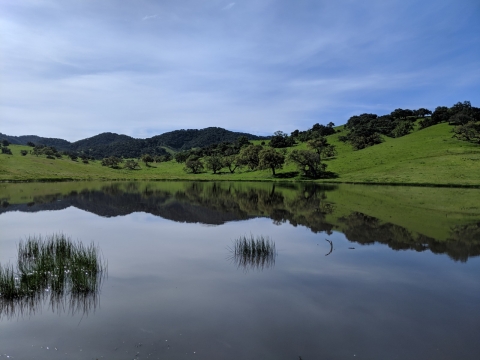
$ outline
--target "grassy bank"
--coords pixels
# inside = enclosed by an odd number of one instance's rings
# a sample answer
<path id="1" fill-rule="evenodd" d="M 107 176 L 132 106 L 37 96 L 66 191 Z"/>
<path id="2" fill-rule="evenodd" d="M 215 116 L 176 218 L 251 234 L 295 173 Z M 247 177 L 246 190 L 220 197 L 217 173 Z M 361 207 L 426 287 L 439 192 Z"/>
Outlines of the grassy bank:
<path id="1" fill-rule="evenodd" d="M 388 138 L 381 144 L 354 152 L 350 145 L 341 142 L 337 139 L 343 133 L 338 133 L 328 137 L 329 142 L 337 146 L 338 154 L 335 158 L 327 161 L 329 171 L 335 174 L 334 178 L 320 180 L 316 182 L 331 182 L 381 184 L 427 185 L 450 186 L 480 186 L 480 146 L 461 141 L 452 137 L 451 127 L 446 124 L 439 124 L 396 139 Z M 13 155 L 0 155 L 0 181 L 48 181 L 89 180 L 188 180 L 273 181 L 278 180 L 285 181 L 306 180 L 296 173 L 295 164 L 286 164 L 274 178 L 269 170 L 250 171 L 246 169 L 238 170 L 232 175 L 226 169 L 217 174 L 206 171 L 199 174 L 191 174 L 184 171 L 184 165 L 172 161 L 164 163 L 154 163 L 149 166 L 142 164 L 140 170 L 114 169 L 102 166 L 100 161 L 91 161 L 87 164 L 65 158 L 53 160 L 29 155 L 21 156 L 20 150 L 31 150 L 25 146 L 10 145 Z M 300 144 L 286 150 L 305 148 L 305 144 Z"/>

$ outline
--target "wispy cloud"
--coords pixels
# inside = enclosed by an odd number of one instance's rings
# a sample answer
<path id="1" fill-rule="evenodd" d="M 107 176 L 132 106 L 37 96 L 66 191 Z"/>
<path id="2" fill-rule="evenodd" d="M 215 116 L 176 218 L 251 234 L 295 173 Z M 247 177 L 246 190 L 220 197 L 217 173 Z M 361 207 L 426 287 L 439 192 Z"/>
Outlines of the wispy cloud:
<path id="1" fill-rule="evenodd" d="M 224 7 L 223 6 L 222 10 L 226 10 L 230 9 L 235 6 L 235 3 L 233 2 L 231 3 L 230 3 Z"/>
<path id="2" fill-rule="evenodd" d="M 227 11 L 236 3 L 216 2 L 209 5 L 195 0 L 175 1 L 142 0 L 142 6 L 131 4 L 119 8 L 110 0 L 101 6 L 96 2 L 47 2 L 56 6 L 53 11 L 41 2 L 32 2 L 30 7 L 13 0 L 2 6 L 0 21 L 4 41 L 0 41 L 0 132 L 20 136 L 27 130 L 35 134 L 76 140 L 105 131 L 119 132 L 134 136 L 145 137 L 180 128 L 199 128 L 215 126 L 264 134 L 306 128 L 317 122 L 343 124 L 353 114 L 367 111 L 382 114 L 398 108 L 434 107 L 469 100 L 477 107 L 475 95 L 480 93 L 478 48 L 480 44 L 479 8 L 449 0 L 426 0 L 426 4 L 413 0 L 369 0 L 364 2 L 336 1 L 245 0 L 235 9 L 235 16 L 217 16 L 222 3 Z M 422 20 L 425 15 L 446 21 L 433 23 Z M 144 26 L 150 20 L 159 26 Z M 59 19 L 73 18 L 69 23 Z"/>
<path id="3" fill-rule="evenodd" d="M 156 15 L 151 15 L 145 16 L 142 18 L 142 22 L 143 21 L 154 19 L 158 17 L 158 14 L 154 14 Z"/>

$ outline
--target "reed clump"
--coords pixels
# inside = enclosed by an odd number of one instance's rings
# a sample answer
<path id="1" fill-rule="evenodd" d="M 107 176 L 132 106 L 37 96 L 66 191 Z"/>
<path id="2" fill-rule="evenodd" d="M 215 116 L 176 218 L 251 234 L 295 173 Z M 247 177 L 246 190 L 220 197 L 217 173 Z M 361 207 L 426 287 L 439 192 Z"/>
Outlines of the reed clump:
<path id="1" fill-rule="evenodd" d="M 277 254 L 275 247 L 275 243 L 268 237 L 260 235 L 255 238 L 252 234 L 249 237 L 244 235 L 234 241 L 233 246 L 230 250 L 232 253 L 231 260 L 244 270 L 255 269 L 261 270 L 265 268 L 273 267 L 275 263 L 275 259 Z"/>
<path id="2" fill-rule="evenodd" d="M 56 234 L 45 238 L 39 237 L 30 237 L 18 244 L 18 257 L 16 269 L 13 265 L 0 266 L 0 297 L 3 310 L 16 306 L 25 307 L 40 302 L 48 296 L 53 307 L 55 303 L 66 301 L 78 307 L 78 303 L 83 304 L 96 297 L 103 279 L 106 275 L 107 266 L 100 254 L 99 248 L 93 244 L 86 246 L 79 242 L 74 242 L 63 234 Z"/>

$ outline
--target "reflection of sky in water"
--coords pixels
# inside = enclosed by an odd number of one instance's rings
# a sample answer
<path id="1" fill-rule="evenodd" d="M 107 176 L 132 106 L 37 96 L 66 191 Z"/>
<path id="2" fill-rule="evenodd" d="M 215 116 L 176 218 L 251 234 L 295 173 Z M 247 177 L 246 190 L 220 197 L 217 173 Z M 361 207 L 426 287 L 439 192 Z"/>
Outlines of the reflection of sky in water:
<path id="1" fill-rule="evenodd" d="M 98 243 L 108 263 L 109 273 L 102 290 L 99 309 L 92 315 L 59 316 L 46 310 L 29 318 L 0 320 L 0 352 L 20 359 L 70 359 L 101 358 L 140 358 L 183 359 L 294 359 L 352 358 L 365 359 L 404 358 L 413 359 L 476 359 L 480 351 L 477 340 L 480 333 L 480 286 L 478 278 L 480 258 L 472 258 L 466 263 L 454 262 L 447 257 L 426 252 L 394 251 L 383 245 L 364 246 L 347 241 L 340 232 L 315 234 L 305 227 L 294 227 L 288 224 L 274 225 L 270 219 L 260 218 L 217 226 L 173 222 L 142 212 L 107 219 L 71 207 L 65 210 L 30 213 L 11 212 L 0 215 L 0 262 L 16 260 L 16 242 L 27 235 L 63 232 L 75 240 Z M 237 236 L 251 234 L 268 236 L 275 241 L 278 254 L 274 268 L 244 272 L 228 261 L 228 248 Z M 331 247 L 325 238 L 333 240 L 334 252 L 326 257 Z"/>

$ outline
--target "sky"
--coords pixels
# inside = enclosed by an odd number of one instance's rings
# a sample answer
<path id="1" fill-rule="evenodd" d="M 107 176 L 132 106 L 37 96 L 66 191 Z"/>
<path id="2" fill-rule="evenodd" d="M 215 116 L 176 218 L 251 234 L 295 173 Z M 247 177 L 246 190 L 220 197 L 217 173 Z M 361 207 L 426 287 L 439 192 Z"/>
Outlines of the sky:
<path id="1" fill-rule="evenodd" d="M 295 129 L 306 130 L 316 123 L 342 125 L 352 116 L 364 113 L 387 114 L 397 108 L 427 108 L 433 111 L 438 106 L 450 106 L 459 101 L 471 101 L 473 106 L 480 106 L 480 0 L 294 0 L 23 0 L 1 0 L 0 5 L 0 132 L 10 135 L 36 135 L 76 141 L 104 132 L 113 132 L 143 138 L 178 129 L 198 129 L 213 126 L 260 135 L 270 135 L 279 130 L 289 133 Z"/>

